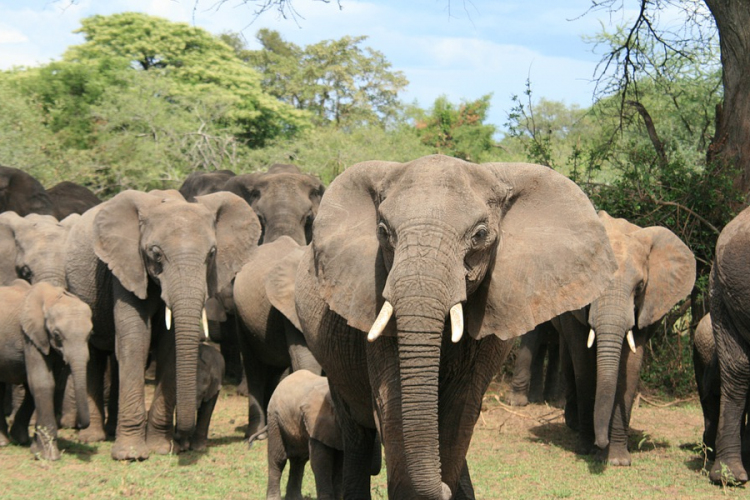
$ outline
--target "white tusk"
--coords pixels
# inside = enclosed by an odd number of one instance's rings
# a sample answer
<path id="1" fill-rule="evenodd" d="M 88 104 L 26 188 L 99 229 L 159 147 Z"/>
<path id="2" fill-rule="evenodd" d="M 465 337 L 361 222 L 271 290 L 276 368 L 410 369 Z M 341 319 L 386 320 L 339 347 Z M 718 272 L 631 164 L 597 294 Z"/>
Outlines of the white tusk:
<path id="1" fill-rule="evenodd" d="M 374 341 L 382 334 L 390 319 L 393 313 L 393 306 L 387 301 L 385 301 L 381 310 L 370 330 L 366 339 L 370 342 Z"/>
<path id="2" fill-rule="evenodd" d="M 453 306 L 450 310 L 451 326 L 452 334 L 451 339 L 453 343 L 457 343 L 461 340 L 464 330 L 464 321 L 462 307 L 460 302 Z"/>
<path id="3" fill-rule="evenodd" d="M 587 344 L 587 348 L 591 348 L 593 345 L 595 338 L 595 332 L 593 328 L 592 328 L 589 333 Z"/>
<path id="4" fill-rule="evenodd" d="M 165 324 L 168 331 L 171 327 L 172 319 L 172 313 L 170 308 L 166 306 L 165 313 Z"/>
<path id="5" fill-rule="evenodd" d="M 207 340 L 209 337 L 209 330 L 207 317 L 207 313 L 205 308 L 203 308 L 202 313 L 202 318 L 201 318 L 203 330 L 206 338 Z"/>
<path id="6" fill-rule="evenodd" d="M 636 354 L 636 348 L 633 334 L 632 330 L 629 330 L 626 337 L 629 346 L 631 351 Z"/>

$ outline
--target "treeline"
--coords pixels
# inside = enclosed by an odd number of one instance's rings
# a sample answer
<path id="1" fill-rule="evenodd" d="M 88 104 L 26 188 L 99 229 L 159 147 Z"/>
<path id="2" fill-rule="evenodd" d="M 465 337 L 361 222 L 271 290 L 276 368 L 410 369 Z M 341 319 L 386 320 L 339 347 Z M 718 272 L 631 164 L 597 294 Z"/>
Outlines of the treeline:
<path id="1" fill-rule="evenodd" d="M 741 196 L 733 186 L 737 173 L 706 163 L 707 149 L 714 131 L 715 108 L 721 102 L 721 69 L 717 45 L 703 41 L 692 46 L 690 57 L 671 58 L 651 46 L 637 46 L 645 75 L 624 89 L 600 88 L 594 103 L 587 109 L 535 97 L 530 83 L 522 94 L 511 98 L 505 136 L 486 121 L 491 93 L 475 100 L 455 103 L 442 96 L 426 109 L 399 98 L 408 83 L 403 73 L 394 70 L 383 54 L 366 46 L 366 37 L 349 36 L 301 47 L 285 40 L 277 31 L 259 30 L 260 50 L 249 50 L 242 35 L 232 33 L 214 35 L 199 28 L 137 13 L 85 18 L 80 29 L 86 42 L 68 48 L 61 59 L 42 66 L 0 71 L 0 164 L 22 168 L 49 186 L 66 179 L 85 185 L 104 199 L 124 189 L 176 188 L 194 170 L 232 169 L 236 172 L 260 171 L 272 163 L 292 163 L 328 182 L 349 165 L 369 159 L 405 161 L 436 152 L 476 161 L 532 161 L 559 170 L 579 183 L 598 208 L 642 226 L 666 225 L 690 246 L 699 263 L 697 287 L 690 301 L 668 319 L 666 332 L 692 307 L 692 323 L 699 321 L 717 234 L 741 207 Z M 594 36 L 593 43 L 613 47 L 623 44 L 624 31 Z M 679 343 L 677 355 L 664 356 L 681 364 L 688 351 Z"/>

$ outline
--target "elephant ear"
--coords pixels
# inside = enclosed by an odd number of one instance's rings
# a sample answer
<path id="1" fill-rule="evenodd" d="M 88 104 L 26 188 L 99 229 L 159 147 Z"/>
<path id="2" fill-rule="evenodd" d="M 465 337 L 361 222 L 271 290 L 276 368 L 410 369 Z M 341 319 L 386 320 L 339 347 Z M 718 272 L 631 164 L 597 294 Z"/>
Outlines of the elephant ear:
<path id="1" fill-rule="evenodd" d="M 322 377 L 322 382 L 315 384 L 301 407 L 310 437 L 334 449 L 343 450 L 343 442 L 339 426 L 336 420 L 333 404 L 326 379 Z"/>
<path id="2" fill-rule="evenodd" d="M 267 245 L 273 245 L 280 241 L 284 241 L 287 248 L 286 253 L 265 277 L 264 284 L 269 302 L 291 322 L 298 330 L 302 329 L 297 315 L 294 296 L 296 272 L 306 247 L 299 246 L 290 237 L 284 236 Z"/>
<path id="3" fill-rule="evenodd" d="M 239 197 L 231 193 L 225 192 L 216 193 L 195 197 L 196 201 L 206 207 L 215 214 L 216 226 L 216 240 L 217 248 L 215 266 L 215 272 L 210 273 L 209 280 L 209 295 L 215 295 L 225 288 L 250 257 L 251 253 L 257 246 L 261 228 L 258 218 L 252 208 Z"/>
<path id="4" fill-rule="evenodd" d="M 665 228 L 656 226 L 641 229 L 633 235 L 651 250 L 648 254 L 648 279 L 639 301 L 636 305 L 638 311 L 637 326 L 642 329 L 657 322 L 679 301 L 686 297 L 691 291 L 695 282 L 696 270 L 696 259 L 685 243 L 671 231 Z"/>
<path id="5" fill-rule="evenodd" d="M 564 312 L 581 308 L 595 299 L 610 282 L 617 266 L 606 232 L 589 200 L 576 184 L 549 168 L 538 165 L 489 163 L 480 166 L 491 171 L 497 181 L 496 191 L 505 194 L 497 209 L 500 213 L 499 232 L 501 236 L 496 252 L 494 264 L 477 291 L 467 302 L 466 327 L 471 336 L 478 339 L 490 334 L 506 339 L 522 335 L 542 323 Z"/>
<path id="6" fill-rule="evenodd" d="M 260 196 L 260 192 L 257 187 L 257 183 L 267 174 L 261 173 L 252 173 L 246 174 L 238 175 L 229 179 L 224 186 L 224 190 L 235 194 L 244 200 L 247 204 L 252 205 Z"/>
<path id="7" fill-rule="evenodd" d="M 62 291 L 45 282 L 42 282 L 30 287 L 24 302 L 21 314 L 21 324 L 24 334 L 31 342 L 42 354 L 47 355 L 50 353 L 50 342 L 48 333 L 46 327 L 46 304 L 52 297 L 57 295 L 57 290 Z"/>
<path id="8" fill-rule="evenodd" d="M 0 226 L 7 228 L 12 231 L 15 232 L 19 225 L 25 222 L 24 218 L 20 216 L 14 211 L 6 211 L 1 213 L 0 214 Z"/>
<path id="9" fill-rule="evenodd" d="M 642 228 L 630 222 L 623 218 L 615 218 L 610 216 L 606 211 L 602 210 L 598 212 L 598 216 L 608 232 L 613 231 L 622 234 L 631 234 L 641 230 Z"/>
<path id="10" fill-rule="evenodd" d="M 75 213 L 69 215 L 59 222 L 64 227 L 68 229 L 72 228 L 81 218 L 81 214 Z"/>
<path id="11" fill-rule="evenodd" d="M 98 258 L 105 263 L 114 275 L 126 289 L 133 293 L 140 299 L 145 299 L 147 295 L 148 276 L 140 251 L 140 228 L 141 214 L 150 207 L 161 203 L 161 198 L 145 193 L 132 190 L 122 192 L 103 204 L 95 217 L 93 226 L 94 240 L 94 250 Z"/>
<path id="12" fill-rule="evenodd" d="M 313 266 L 322 298 L 328 303 L 330 309 L 346 319 L 349 325 L 361 331 L 369 331 L 383 303 L 381 294 L 387 277 L 387 272 L 380 252 L 377 237 L 377 209 L 379 194 L 384 186 L 404 170 L 401 163 L 371 161 L 357 164 L 347 169 L 331 183 L 324 196 L 313 224 Z"/>

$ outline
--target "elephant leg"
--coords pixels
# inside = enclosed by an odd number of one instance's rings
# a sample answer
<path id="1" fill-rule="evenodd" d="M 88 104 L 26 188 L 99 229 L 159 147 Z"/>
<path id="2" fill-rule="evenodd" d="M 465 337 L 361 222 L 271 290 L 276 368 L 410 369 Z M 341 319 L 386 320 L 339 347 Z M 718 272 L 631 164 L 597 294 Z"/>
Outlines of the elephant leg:
<path id="1" fill-rule="evenodd" d="M 311 466 L 315 479 L 317 496 L 318 500 L 335 500 L 334 483 L 334 474 L 336 465 L 337 451 L 339 451 L 334 449 L 311 437 L 309 443 L 309 453 Z"/>
<path id="2" fill-rule="evenodd" d="M 266 394 L 266 388 L 268 380 L 268 370 L 266 365 L 253 354 L 242 339 L 240 343 L 245 345 L 242 350 L 242 357 L 247 384 L 248 394 L 248 425 L 245 434 L 246 438 L 252 436 L 266 425 L 266 414 L 265 409 L 267 405 L 266 400 L 271 396 Z M 255 438 L 258 440 L 266 439 L 266 432 Z"/>
<path id="3" fill-rule="evenodd" d="M 269 421 L 268 428 L 268 436 L 267 455 L 268 477 L 266 500 L 281 500 L 281 481 L 282 473 L 286 465 L 287 459 L 286 451 L 281 436 L 277 421 L 273 418 Z"/>
<path id="4" fill-rule="evenodd" d="M 302 491 L 302 484 L 304 473 L 305 463 L 308 461 L 304 458 L 296 457 L 290 457 L 289 461 L 290 463 L 290 470 L 287 485 L 285 499 L 288 500 L 303 500 Z"/>
<path id="5" fill-rule="evenodd" d="M 455 500 L 472 500 L 476 498 L 468 467 L 468 465 L 465 461 L 464 467 L 461 473 L 458 488 L 453 498 Z"/>
<path id="6" fill-rule="evenodd" d="M 35 435 L 32 443 L 31 450 L 34 455 L 46 460 L 58 460 L 61 456 L 57 443 L 57 427 L 54 409 L 55 383 L 51 360 L 34 347 L 26 347 L 25 352 L 29 396 L 33 396 L 33 401 L 36 411 Z"/>
<path id="7" fill-rule="evenodd" d="M 370 499 L 370 474 L 372 467 L 374 448 L 377 441 L 377 432 L 373 429 L 367 428 L 360 425 L 347 413 L 346 405 L 336 392 L 335 388 L 331 386 L 330 391 L 336 414 L 341 430 L 345 450 L 342 467 L 342 480 L 344 487 L 343 494 L 344 498 Z"/>
<path id="8" fill-rule="evenodd" d="M 195 433 L 191 439 L 190 446 L 191 449 L 197 451 L 205 451 L 207 447 L 209 426 L 214 409 L 219 396 L 218 391 L 213 397 L 206 401 L 204 401 L 199 405 Z"/>
<path id="9" fill-rule="evenodd" d="M 545 376 L 544 393 L 544 401 L 549 404 L 560 409 L 564 407 L 564 396 L 565 392 L 564 383 L 564 377 L 562 376 L 561 349 L 559 341 L 549 341 L 547 344 L 548 362 Z M 555 331 L 554 336 L 559 336 Z"/>
<path id="10" fill-rule="evenodd" d="M 343 498 L 343 474 L 344 452 L 341 450 L 337 450 L 334 464 L 333 479 L 332 479 L 334 491 L 334 497 L 336 500 Z M 378 447 L 378 456 L 380 455 L 379 442 L 376 446 Z M 378 464 L 378 473 L 380 468 L 379 463 Z"/>
<path id="11" fill-rule="evenodd" d="M 322 375 L 322 368 L 310 351 L 303 335 L 293 324 L 284 318 L 285 333 L 291 361 L 292 371 L 296 371 L 301 369 L 305 369 L 317 375 Z"/>
<path id="12" fill-rule="evenodd" d="M 244 372 L 237 335 L 236 326 L 236 320 L 234 315 L 228 315 L 226 321 L 220 323 L 221 339 L 219 343 L 220 347 L 220 351 L 225 361 L 225 372 L 224 379 L 226 383 L 238 384 L 241 382 Z"/>
<path id="13" fill-rule="evenodd" d="M 104 428 L 107 438 L 116 436 L 119 394 L 119 368 L 115 354 L 110 354 L 107 358 L 107 368 L 105 372 L 104 386 L 107 406 L 107 416 Z"/>
<path id="14" fill-rule="evenodd" d="M 8 427 L 6 419 L 6 415 L 4 411 L 0 416 L 0 447 L 7 446 L 10 442 L 8 434 Z M 6 390 L 7 384 L 0 382 L 0 401 L 5 401 L 5 397 L 7 393 Z"/>
<path id="15" fill-rule="evenodd" d="M 70 375 L 70 370 L 65 370 L 60 375 L 56 389 L 56 400 L 60 400 L 60 428 L 75 428 L 77 419 L 77 411 L 75 397 L 75 390 Z"/>
<path id="16" fill-rule="evenodd" d="M 103 381 L 106 365 L 107 353 L 89 344 L 89 361 L 87 367 L 87 382 L 88 402 L 90 417 L 90 423 L 88 428 L 80 430 L 78 434 L 78 439 L 83 442 L 97 442 L 106 440 L 106 434 L 104 428 L 104 408 Z"/>
<path id="17" fill-rule="evenodd" d="M 114 319 L 117 326 L 116 335 L 115 350 L 119 365 L 119 386 L 118 421 L 116 439 L 111 451 L 112 458 L 116 460 L 140 460 L 147 459 L 149 454 L 146 442 L 146 412 L 144 396 L 145 370 L 151 334 L 150 316 L 156 311 L 148 310 L 146 304 L 121 286 L 117 280 L 113 280 L 114 294 Z"/>
<path id="18" fill-rule="evenodd" d="M 719 418 L 716 442 L 716 458 L 708 477 L 715 483 L 726 482 L 730 473 L 736 482 L 747 482 L 748 475 L 742 463 L 741 454 L 741 432 L 750 383 L 750 355 L 747 344 L 732 323 L 728 320 L 729 316 L 720 300 L 718 306 L 712 301 L 711 312 L 721 377 L 721 396 Z"/>
<path id="19" fill-rule="evenodd" d="M 578 416 L 578 412 L 574 365 L 572 359 L 569 349 L 563 335 L 560 335 L 560 380 L 562 403 L 564 410 L 564 416 L 566 425 L 571 429 L 577 431 L 579 427 Z"/>
<path id="20" fill-rule="evenodd" d="M 532 376 L 532 369 L 538 347 L 540 334 L 537 328 L 521 337 L 519 347 L 517 351 L 513 371 L 513 376 L 511 384 L 511 392 L 509 403 L 513 406 L 526 406 L 529 401 L 529 395 Z"/>
<path id="21" fill-rule="evenodd" d="M 176 367 L 174 330 L 164 331 L 158 341 L 155 348 L 156 356 L 156 385 L 152 402 L 148 414 L 147 437 L 146 441 L 150 452 L 164 455 L 183 450 L 173 442 L 174 430 L 174 413 L 176 402 Z"/>
<path id="22" fill-rule="evenodd" d="M 13 419 L 13 423 L 10 430 L 10 435 L 13 440 L 19 444 L 25 445 L 30 443 L 29 428 L 30 422 L 35 409 L 35 402 L 31 392 L 29 390 L 28 386 L 24 386 L 25 390 L 23 393 L 23 398 L 20 405 L 16 411 Z"/>

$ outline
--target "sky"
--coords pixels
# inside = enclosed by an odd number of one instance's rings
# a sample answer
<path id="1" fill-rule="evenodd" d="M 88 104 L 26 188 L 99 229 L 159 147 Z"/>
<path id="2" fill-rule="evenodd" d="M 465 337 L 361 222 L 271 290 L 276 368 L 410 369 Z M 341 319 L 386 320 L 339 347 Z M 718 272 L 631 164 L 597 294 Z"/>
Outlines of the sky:
<path id="1" fill-rule="evenodd" d="M 602 27 L 625 23 L 632 12 L 624 9 L 613 16 L 603 12 L 587 12 L 592 0 L 343 0 L 326 3 L 319 0 L 292 0 L 298 16 L 284 19 L 274 10 L 255 17 L 253 4 L 235 0 L 227 0 L 217 8 L 217 0 L 157 0 L 0 0 L 0 69 L 43 64 L 59 58 L 68 46 L 83 43 L 83 36 L 73 33 L 80 25 L 80 20 L 91 15 L 136 11 L 198 26 L 215 34 L 231 31 L 243 33 L 250 49 L 260 48 L 254 34 L 261 28 L 275 29 L 287 40 L 302 46 L 327 39 L 337 39 L 347 35 L 368 37 L 364 44 L 383 53 L 394 69 L 402 71 L 410 83 L 401 97 L 406 102 L 417 101 L 420 106 L 428 108 L 437 97 L 444 95 L 454 102 L 476 99 L 491 92 L 493 96 L 488 121 L 502 128 L 513 105 L 511 95 L 523 95 L 527 78 L 531 81 L 534 100 L 541 97 L 587 107 L 592 103 L 594 73 L 601 56 L 583 39 L 601 31 Z"/>

